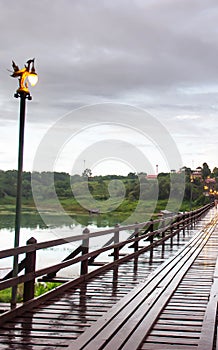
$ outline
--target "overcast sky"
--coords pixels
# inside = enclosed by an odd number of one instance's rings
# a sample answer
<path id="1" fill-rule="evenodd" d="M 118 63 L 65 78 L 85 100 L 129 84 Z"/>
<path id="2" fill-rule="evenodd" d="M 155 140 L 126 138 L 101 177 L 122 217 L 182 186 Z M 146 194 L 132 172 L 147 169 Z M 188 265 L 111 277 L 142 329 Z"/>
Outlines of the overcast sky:
<path id="1" fill-rule="evenodd" d="M 35 64 L 39 79 L 37 86 L 30 88 L 33 100 L 27 102 L 27 112 L 25 132 L 24 170 L 52 170 L 74 172 L 81 172 L 86 167 L 90 167 L 94 173 L 141 171 L 155 172 L 157 163 L 161 172 L 184 165 L 195 168 L 206 161 L 211 168 L 218 166 L 218 6 L 217 0 L 57 0 L 29 1 L 0 0 L 1 11 L 0 50 L 0 170 L 17 169 L 19 99 L 13 97 L 18 85 L 17 81 L 10 76 L 12 58 L 21 68 L 29 58 L 35 57 Z M 46 157 L 38 167 L 38 159 L 43 154 L 47 154 L 49 167 L 46 168 Z M 49 137 L 55 147 L 45 142 Z M 139 165 L 134 163 L 136 157 L 141 160 Z M 62 130 L 70 125 L 70 133 Z M 49 163 L 49 156 L 53 157 L 53 162 Z M 89 154 L 95 154 L 94 160 Z"/>

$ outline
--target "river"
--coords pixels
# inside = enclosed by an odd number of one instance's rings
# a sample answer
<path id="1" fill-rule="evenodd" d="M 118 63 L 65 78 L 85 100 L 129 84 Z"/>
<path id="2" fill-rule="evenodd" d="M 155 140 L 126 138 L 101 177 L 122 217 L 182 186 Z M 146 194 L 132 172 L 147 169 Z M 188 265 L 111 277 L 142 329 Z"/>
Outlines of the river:
<path id="1" fill-rule="evenodd" d="M 103 230 L 113 227 L 117 223 L 122 222 L 122 217 L 118 216 L 114 217 L 101 217 L 101 215 L 84 215 L 74 217 L 70 224 L 66 225 L 63 217 L 59 217 L 56 215 L 48 215 L 44 222 L 38 214 L 28 213 L 24 213 L 22 217 L 20 233 L 20 246 L 25 245 L 29 238 L 34 237 L 39 242 L 54 240 L 60 238 L 65 238 L 81 234 L 86 227 L 92 232 Z M 36 265 L 37 269 L 51 265 L 59 262 L 65 258 L 78 246 L 78 242 L 71 242 L 63 245 L 38 251 L 37 256 Z M 14 226 L 15 216 L 12 214 L 0 214 L 0 245 L 2 250 L 14 247 Z M 113 234 L 110 234 L 104 237 L 93 238 L 90 242 L 90 251 L 99 248 L 111 238 Z M 4 275 L 6 270 L 10 270 L 13 264 L 12 258 L 0 259 L 0 276 Z M 79 267 L 72 268 L 68 268 L 60 272 L 62 276 L 66 277 L 78 275 Z M 129 232 L 122 232 L 119 237 L 123 239 L 128 238 Z M 103 261 L 106 257 L 109 262 L 110 260 L 107 253 L 102 256 Z M 20 256 L 20 261 L 23 257 L 25 256 Z"/>

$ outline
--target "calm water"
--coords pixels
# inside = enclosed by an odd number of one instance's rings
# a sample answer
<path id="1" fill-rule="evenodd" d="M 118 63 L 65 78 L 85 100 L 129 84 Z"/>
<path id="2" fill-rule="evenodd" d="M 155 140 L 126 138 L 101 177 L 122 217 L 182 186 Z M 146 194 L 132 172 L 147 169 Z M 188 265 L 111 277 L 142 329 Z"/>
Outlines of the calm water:
<path id="1" fill-rule="evenodd" d="M 122 222 L 123 217 L 118 216 L 114 217 L 97 215 L 88 216 L 76 216 L 66 224 L 65 217 L 54 215 L 47 215 L 43 221 L 39 215 L 29 213 L 27 214 L 22 214 L 22 218 L 20 234 L 20 246 L 25 245 L 29 238 L 34 237 L 39 242 L 52 240 L 60 238 L 65 238 L 76 235 L 81 234 L 85 227 L 88 227 L 91 232 L 102 230 L 112 227 L 117 223 Z M 74 242 L 51 248 L 41 250 L 37 252 L 37 269 L 57 263 L 67 257 L 80 243 Z M 12 248 L 14 245 L 14 226 L 15 216 L 11 214 L 0 214 L 0 245 L 2 249 Z M 112 233 L 106 236 L 107 237 L 94 238 L 90 240 L 90 250 L 98 249 L 112 237 Z M 13 264 L 12 258 L 0 259 L 0 275 L 4 273 L 5 268 L 10 269 Z M 77 275 L 79 266 L 62 270 L 61 275 L 66 276 Z M 129 232 L 122 232 L 120 239 L 127 239 Z M 109 262 L 108 254 L 101 257 L 104 259 L 107 258 Z M 19 256 L 21 260 L 23 257 Z"/>

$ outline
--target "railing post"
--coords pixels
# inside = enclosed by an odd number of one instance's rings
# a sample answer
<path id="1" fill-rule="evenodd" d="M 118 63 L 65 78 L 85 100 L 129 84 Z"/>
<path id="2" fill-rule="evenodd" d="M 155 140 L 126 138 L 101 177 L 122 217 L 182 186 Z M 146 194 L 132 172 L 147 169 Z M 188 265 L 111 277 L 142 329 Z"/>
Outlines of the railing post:
<path id="1" fill-rule="evenodd" d="M 183 213 L 182 219 L 183 231 L 183 237 L 185 237 L 185 232 L 186 218 L 186 214 Z"/>
<path id="2" fill-rule="evenodd" d="M 193 224 L 194 216 L 193 212 L 191 212 L 191 229 L 193 229 Z"/>
<path id="3" fill-rule="evenodd" d="M 170 235 L 171 233 L 170 242 L 170 246 L 172 249 L 173 245 L 173 228 L 171 225 L 170 230 Z"/>
<path id="4" fill-rule="evenodd" d="M 137 238 L 139 237 L 139 228 L 137 227 L 135 227 L 134 233 L 134 237 Z M 137 252 L 138 250 L 139 245 L 139 241 L 135 241 L 134 246 L 134 252 Z M 138 224 L 137 221 L 136 224 Z"/>
<path id="5" fill-rule="evenodd" d="M 191 211 L 190 214 L 190 226 L 189 226 L 192 231 L 193 228 L 193 215 Z"/>
<path id="6" fill-rule="evenodd" d="M 190 212 L 186 215 L 188 215 L 188 230 L 192 229 L 191 228 L 191 212 Z"/>
<path id="7" fill-rule="evenodd" d="M 177 228 L 176 229 L 178 230 L 177 235 L 177 242 L 179 242 L 180 238 L 180 226 L 179 221 L 180 223 L 180 218 L 178 215 L 177 219 L 178 225 L 177 223 Z"/>
<path id="8" fill-rule="evenodd" d="M 112 289 L 112 296 L 116 296 L 117 295 L 118 281 L 119 280 L 118 277 L 118 265 L 115 265 L 113 268 L 113 274 Z"/>
<path id="9" fill-rule="evenodd" d="M 153 257 L 153 245 L 152 247 L 154 239 L 153 235 L 154 227 L 153 221 L 151 218 L 150 222 L 151 220 L 150 228 L 150 232 L 152 233 L 150 237 L 150 246 L 151 244 L 150 252 L 150 256 L 149 263 L 152 263 Z"/>
<path id="10" fill-rule="evenodd" d="M 198 214 L 196 213 L 194 214 L 193 215 L 193 228 L 195 228 L 197 220 L 198 220 Z"/>
<path id="11" fill-rule="evenodd" d="M 165 241 L 164 240 L 166 231 L 164 230 L 166 229 L 164 229 L 161 234 L 161 236 L 163 240 L 162 244 L 162 248 L 161 253 L 162 251 L 161 255 L 163 259 L 164 256 L 165 246 Z"/>
<path id="12" fill-rule="evenodd" d="M 119 243 L 119 225 L 117 224 L 115 225 L 114 238 L 114 244 Z M 114 261 L 119 259 L 119 247 L 115 247 L 114 250 Z"/>
<path id="13" fill-rule="evenodd" d="M 36 261 L 36 250 L 26 253 L 25 266 L 25 274 L 32 273 L 36 272 L 35 271 Z M 24 285 L 23 302 L 25 302 L 34 298 L 35 278 L 33 277 L 34 278 L 29 281 L 25 282 Z M 32 237 L 25 243 L 28 245 L 37 243 L 36 239 Z"/>
<path id="14" fill-rule="evenodd" d="M 89 249 L 89 238 L 84 238 L 86 239 L 83 239 L 81 247 L 82 255 L 84 255 L 88 253 Z M 88 273 L 88 258 L 84 260 L 81 263 L 81 269 L 80 274 L 83 275 L 87 273 Z M 86 228 L 83 230 L 83 234 L 89 234 L 90 232 L 88 228 Z"/>

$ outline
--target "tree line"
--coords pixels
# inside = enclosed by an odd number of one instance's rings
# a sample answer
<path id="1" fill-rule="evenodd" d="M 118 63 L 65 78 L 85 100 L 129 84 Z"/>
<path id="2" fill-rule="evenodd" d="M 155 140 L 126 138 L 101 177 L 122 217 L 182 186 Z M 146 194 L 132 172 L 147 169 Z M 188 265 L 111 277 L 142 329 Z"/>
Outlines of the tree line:
<path id="1" fill-rule="evenodd" d="M 206 162 L 202 164 L 201 171 L 201 178 L 195 178 L 191 181 L 192 169 L 185 167 L 178 173 L 159 173 L 156 179 L 151 180 L 147 178 L 146 173 L 142 173 L 136 174 L 132 172 L 125 176 L 118 175 L 92 176 L 91 169 L 86 169 L 82 175 L 70 175 L 64 172 L 23 172 L 22 189 L 22 197 L 33 201 L 32 188 L 32 182 L 34 182 L 34 187 L 42 199 L 52 199 L 54 196 L 54 187 L 57 196 L 60 198 L 73 198 L 76 196 L 86 196 L 87 186 L 87 179 L 89 191 L 96 200 L 107 200 L 111 195 L 116 196 L 122 196 L 124 192 L 125 198 L 131 201 L 154 199 L 164 200 L 169 198 L 169 196 L 174 197 L 183 196 L 183 201 L 189 201 L 191 197 L 193 201 L 200 205 L 209 199 L 204 196 L 203 182 L 208 176 L 215 178 L 218 184 L 218 167 L 214 168 L 212 172 Z M 16 197 L 17 170 L 12 170 L 4 171 L 0 170 L 0 198 Z M 124 185 L 120 186 L 119 180 Z"/>

